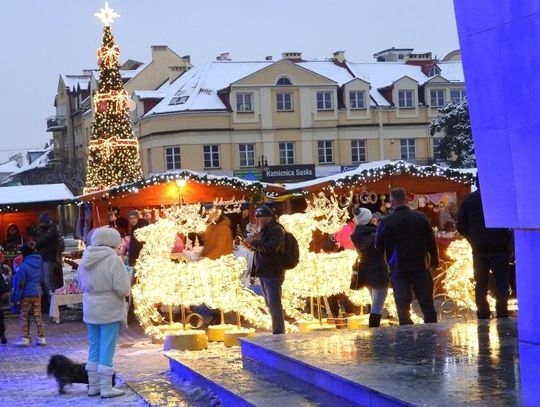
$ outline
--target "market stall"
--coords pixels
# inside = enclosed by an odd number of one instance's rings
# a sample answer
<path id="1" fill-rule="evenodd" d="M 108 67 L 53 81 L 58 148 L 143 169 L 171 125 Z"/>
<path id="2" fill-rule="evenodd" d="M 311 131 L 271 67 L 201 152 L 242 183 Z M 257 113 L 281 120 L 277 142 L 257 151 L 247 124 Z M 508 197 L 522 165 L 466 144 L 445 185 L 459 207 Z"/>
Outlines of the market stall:
<path id="1" fill-rule="evenodd" d="M 283 191 L 282 187 L 276 185 L 230 177 L 205 174 L 187 170 L 176 172 L 171 172 L 155 175 L 137 182 L 78 197 L 81 207 L 79 219 L 83 219 L 78 226 L 80 235 L 92 227 L 108 225 L 112 208 L 116 211 L 115 216 L 125 216 L 129 210 L 134 208 L 151 213 L 152 209 L 157 209 L 179 204 L 200 203 L 214 203 L 216 200 L 230 204 L 234 201 L 250 202 L 255 204 L 264 201 L 266 193 L 275 194 Z"/>

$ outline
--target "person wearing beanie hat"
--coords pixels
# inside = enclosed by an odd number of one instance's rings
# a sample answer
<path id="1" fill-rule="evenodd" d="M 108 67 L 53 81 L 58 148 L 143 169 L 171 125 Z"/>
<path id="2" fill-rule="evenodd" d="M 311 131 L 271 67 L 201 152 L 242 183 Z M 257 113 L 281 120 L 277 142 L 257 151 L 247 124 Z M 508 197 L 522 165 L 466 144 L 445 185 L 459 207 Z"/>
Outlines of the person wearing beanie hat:
<path id="1" fill-rule="evenodd" d="M 42 225 L 44 224 L 46 225 L 52 222 L 49 215 L 48 212 L 44 212 L 40 214 L 38 218 L 38 224 Z"/>
<path id="2" fill-rule="evenodd" d="M 31 342 L 29 314 L 31 313 L 34 319 L 37 329 L 37 335 L 36 344 L 42 346 L 46 345 L 45 333 L 41 316 L 41 305 L 42 289 L 41 285 L 42 267 L 42 258 L 35 250 L 33 246 L 26 243 L 20 247 L 23 258 L 22 262 L 17 269 L 13 281 L 13 292 L 11 298 L 11 302 L 15 304 L 20 302 L 20 313 L 19 317 L 21 330 L 21 337 L 19 341 L 15 343 L 18 346 L 29 346 Z"/>
<path id="3" fill-rule="evenodd" d="M 372 213 L 369 209 L 360 207 L 355 209 L 353 212 L 356 225 L 365 225 L 372 221 Z"/>
<path id="4" fill-rule="evenodd" d="M 285 334 L 285 325 L 284 314 L 281 300 L 282 292 L 282 286 L 285 275 L 285 270 L 281 262 L 279 254 L 283 249 L 285 237 L 285 229 L 276 220 L 273 212 L 271 208 L 265 205 L 261 205 L 256 208 L 255 215 L 260 231 L 256 236 L 241 241 L 243 245 L 254 252 L 254 261 L 251 273 L 252 278 L 258 277 L 263 291 L 263 295 L 271 317 L 273 334 Z"/>
<path id="5" fill-rule="evenodd" d="M 115 251 L 121 242 L 120 233 L 113 228 L 103 227 L 95 230 L 91 238 L 91 246 L 87 247 L 78 268 L 78 280 L 83 296 L 83 321 L 87 324 L 89 348 L 88 361 L 85 368 L 88 374 L 89 385 L 88 390 L 88 396 L 95 396 L 99 395 L 103 398 L 117 397 L 123 395 L 124 391 L 113 388 L 111 378 L 114 373 L 113 367 L 113 358 L 121 325 L 127 325 L 127 314 L 125 297 L 130 294 L 130 283 L 128 271 Z"/>
<path id="6" fill-rule="evenodd" d="M 371 297 L 371 305 L 369 319 L 369 327 L 379 327 L 390 282 L 387 264 L 384 258 L 384 252 L 376 248 L 374 243 L 377 229 L 376 225 L 371 222 L 372 218 L 372 212 L 366 208 L 355 208 L 354 214 L 356 225 L 353 233 L 351 239 L 359 256 L 354 268 L 351 283 L 351 289 L 357 290 L 365 286 L 370 289 Z"/>

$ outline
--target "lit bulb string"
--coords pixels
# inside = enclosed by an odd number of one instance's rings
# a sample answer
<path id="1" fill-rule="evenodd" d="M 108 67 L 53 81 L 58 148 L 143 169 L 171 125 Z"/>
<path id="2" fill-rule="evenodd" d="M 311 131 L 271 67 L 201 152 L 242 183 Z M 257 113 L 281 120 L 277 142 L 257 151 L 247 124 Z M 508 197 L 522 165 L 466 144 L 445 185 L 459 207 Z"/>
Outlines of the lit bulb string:
<path id="1" fill-rule="evenodd" d="M 330 180 L 330 185 L 322 188 L 326 190 L 335 187 L 340 188 L 352 185 L 362 184 L 368 182 L 375 182 L 380 180 L 387 176 L 398 176 L 404 174 L 414 176 L 421 178 L 434 177 L 442 177 L 452 181 L 468 185 L 474 185 L 476 178 L 474 174 L 457 169 L 443 168 L 437 165 L 423 166 L 419 166 L 403 161 L 397 161 L 397 162 L 385 165 L 376 169 L 363 170 L 352 175 L 346 175 L 342 178 L 335 180 Z M 299 190 L 294 188 L 294 184 L 291 184 L 289 188 L 283 193 L 291 193 L 297 197 L 306 196 L 310 192 Z"/>
<path id="2" fill-rule="evenodd" d="M 216 260 L 204 259 L 194 262 L 181 261 L 175 262 L 171 260 L 171 248 L 178 232 L 185 234 L 204 231 L 207 225 L 204 208 L 200 204 L 176 206 L 160 213 L 157 222 L 136 231 L 136 237 L 145 243 L 135 267 L 136 282 L 132 292 L 137 316 L 146 333 L 160 340 L 174 327 L 157 310 L 159 304 L 168 307 L 206 305 L 211 308 L 237 312 L 253 325 L 265 329 L 270 329 L 272 323 L 263 299 L 242 285 L 241 277 L 247 268 L 246 258 L 240 257 L 236 258 L 232 255 L 224 256 Z M 286 327 L 288 332 L 294 332 L 297 328 L 287 322 Z"/>
<path id="3" fill-rule="evenodd" d="M 95 115 L 92 125 L 92 132 L 89 149 L 86 180 L 83 194 L 89 194 L 142 180 L 142 171 L 140 157 L 139 145 L 133 131 L 128 109 L 128 95 L 123 85 L 119 70 L 118 59 L 120 51 L 116 45 L 110 26 L 117 14 L 107 6 L 95 15 L 104 22 L 103 43 L 98 52 L 100 71 L 98 89 L 93 98 L 93 104 Z"/>
<path id="4" fill-rule="evenodd" d="M 438 277 L 441 282 L 443 293 L 437 295 L 442 301 L 439 311 L 439 315 L 450 314 L 455 317 L 467 317 L 469 311 L 476 311 L 474 271 L 472 250 L 470 244 L 464 239 L 459 239 L 452 242 L 447 249 L 447 255 L 452 261 L 444 265 L 441 273 Z M 517 300 L 511 299 L 508 303 L 509 310 L 517 310 Z M 496 300 L 489 294 L 487 298 L 492 310 L 495 306 Z"/>
<path id="5" fill-rule="evenodd" d="M 244 180 L 234 177 L 230 177 L 207 174 L 203 174 L 189 170 L 183 170 L 178 172 L 172 172 L 157 174 L 148 178 L 122 185 L 114 186 L 100 194 L 86 197 L 82 196 L 78 197 L 78 203 L 79 205 L 90 200 L 104 199 L 116 197 L 117 198 L 122 198 L 134 193 L 138 193 L 142 189 L 148 188 L 158 184 L 173 182 L 182 179 L 203 185 L 210 186 L 221 186 L 248 193 L 254 195 L 263 194 L 267 197 L 270 197 L 266 189 L 269 184 L 253 181 Z"/>

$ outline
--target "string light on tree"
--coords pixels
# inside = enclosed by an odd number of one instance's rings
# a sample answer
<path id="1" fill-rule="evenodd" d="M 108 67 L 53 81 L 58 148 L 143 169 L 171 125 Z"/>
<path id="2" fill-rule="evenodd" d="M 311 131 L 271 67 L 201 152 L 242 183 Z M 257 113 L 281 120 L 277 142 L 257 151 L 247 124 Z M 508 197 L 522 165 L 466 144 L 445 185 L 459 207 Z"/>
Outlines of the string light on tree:
<path id="1" fill-rule="evenodd" d="M 118 60 L 120 52 L 119 48 L 116 44 L 111 29 L 111 23 L 119 16 L 106 2 L 105 7 L 95 14 L 104 25 L 103 38 L 103 44 L 97 51 L 98 62 L 100 69 L 98 89 L 93 99 L 94 119 L 89 147 L 86 181 L 84 193 L 91 193 L 142 180 L 142 173 L 139 152 L 139 146 L 132 129 L 132 125 L 129 115 L 129 99 L 121 78 Z"/>

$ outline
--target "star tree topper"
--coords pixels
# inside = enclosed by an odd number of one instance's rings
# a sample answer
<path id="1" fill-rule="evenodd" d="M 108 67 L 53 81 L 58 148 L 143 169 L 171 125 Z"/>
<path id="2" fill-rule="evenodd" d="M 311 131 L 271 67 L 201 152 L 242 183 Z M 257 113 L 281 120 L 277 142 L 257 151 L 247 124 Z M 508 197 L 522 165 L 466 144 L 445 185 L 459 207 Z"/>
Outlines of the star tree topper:
<path id="1" fill-rule="evenodd" d="M 120 15 L 113 10 L 114 9 L 109 8 L 108 2 L 105 2 L 105 7 L 100 9 L 100 13 L 95 13 L 95 15 L 105 26 L 109 26 L 113 23 L 114 19 L 120 17 Z"/>

